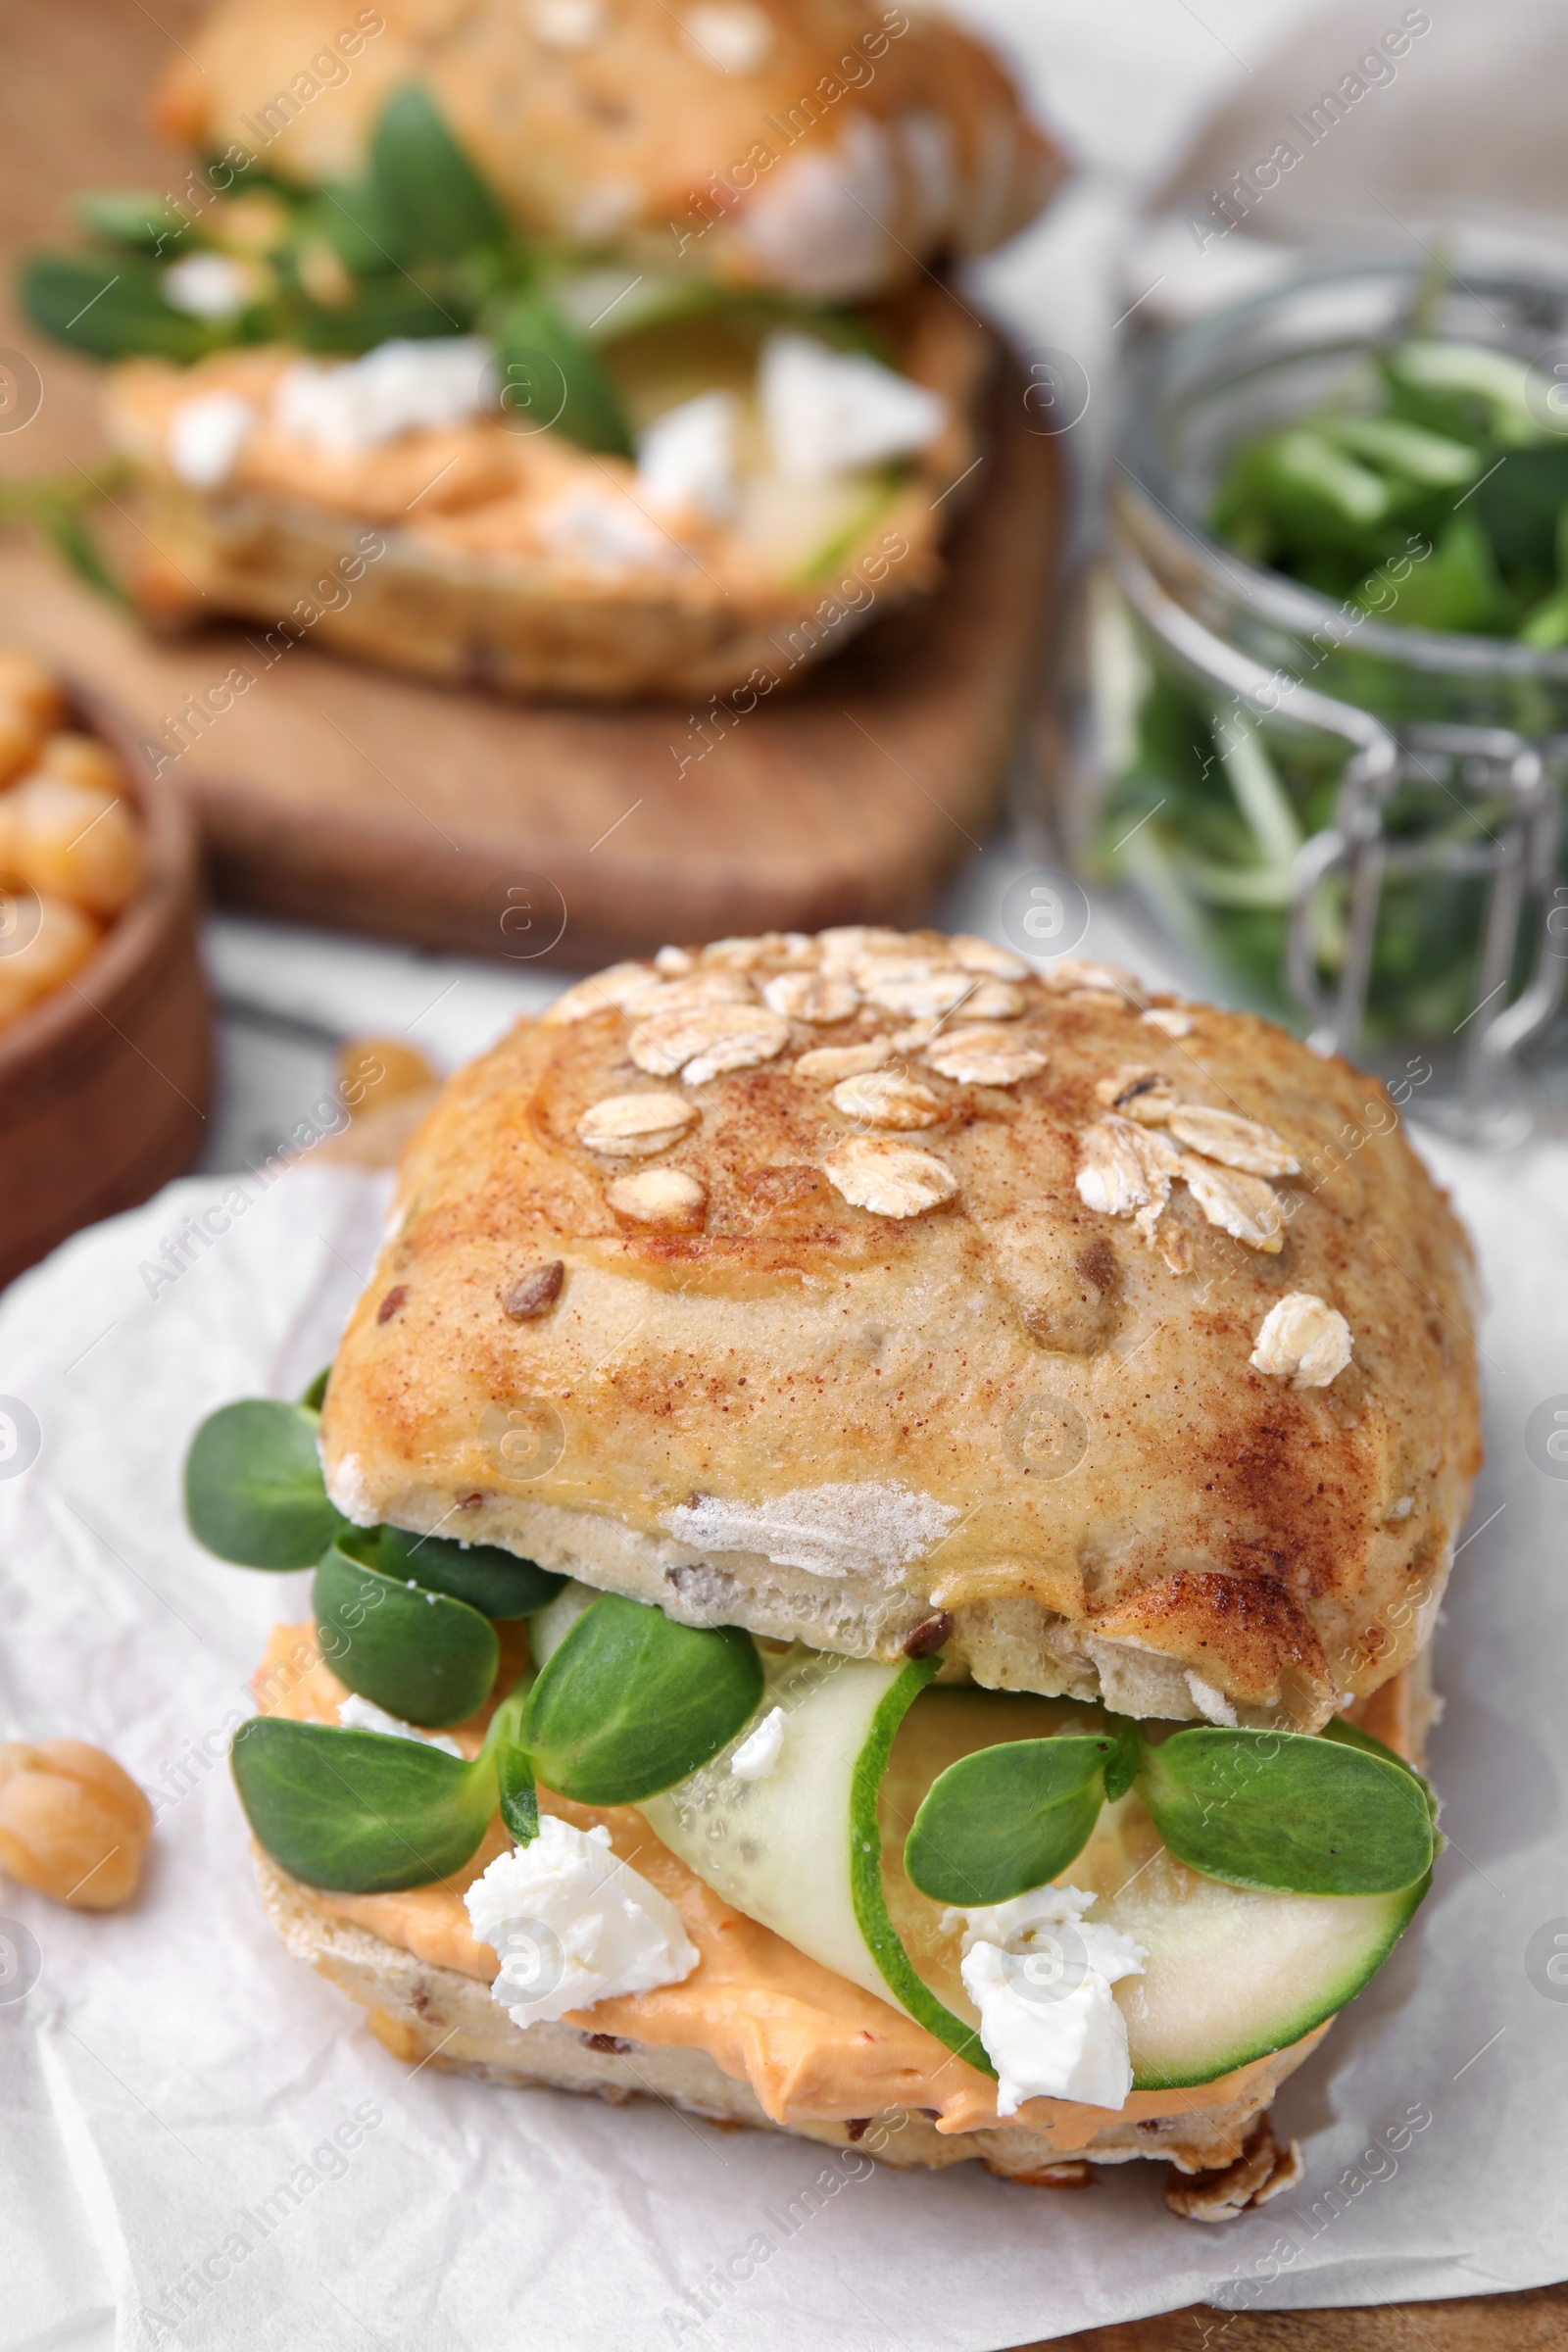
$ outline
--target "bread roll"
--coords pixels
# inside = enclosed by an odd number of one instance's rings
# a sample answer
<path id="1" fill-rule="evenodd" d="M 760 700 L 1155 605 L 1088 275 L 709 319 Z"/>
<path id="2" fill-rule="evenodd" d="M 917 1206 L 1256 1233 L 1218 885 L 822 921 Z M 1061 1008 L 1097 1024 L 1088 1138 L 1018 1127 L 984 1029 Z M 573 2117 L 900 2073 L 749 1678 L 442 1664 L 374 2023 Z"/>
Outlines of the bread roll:
<path id="1" fill-rule="evenodd" d="M 1028 120 L 1010 78 L 986 47 L 940 16 L 867 0 L 699 0 L 679 9 L 653 0 L 392 0 L 354 16 L 326 0 L 227 0 L 213 11 L 163 86 L 159 126 L 205 153 L 248 155 L 275 174 L 306 184 L 358 180 L 372 128 L 390 95 L 411 80 L 424 85 L 525 236 L 616 250 L 648 265 L 831 299 L 857 299 L 913 279 L 928 255 L 985 252 L 1035 218 L 1064 174 L 1062 156 Z"/>
<path id="2" fill-rule="evenodd" d="M 856 929 L 677 950 L 587 980 L 451 1081 L 406 1155 L 393 1228 L 334 1365 L 320 1433 L 329 1492 L 349 1517 L 498 1544 L 697 1624 L 730 1624 L 854 1655 L 930 1654 L 987 1686 L 1096 1697 L 1127 1715 L 1309 1728 L 1394 1678 L 1431 1630 L 1479 1457 L 1471 1254 L 1380 1086 L 1255 1017 L 1149 998 L 1131 974 L 1062 959 L 1043 975 L 984 942 Z"/>

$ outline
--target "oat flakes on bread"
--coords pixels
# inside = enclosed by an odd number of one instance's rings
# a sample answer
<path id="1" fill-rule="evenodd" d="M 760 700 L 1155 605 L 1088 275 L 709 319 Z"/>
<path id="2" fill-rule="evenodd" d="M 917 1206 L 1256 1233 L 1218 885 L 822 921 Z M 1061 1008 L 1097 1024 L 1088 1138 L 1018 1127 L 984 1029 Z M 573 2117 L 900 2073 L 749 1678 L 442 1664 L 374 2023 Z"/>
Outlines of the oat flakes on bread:
<path id="1" fill-rule="evenodd" d="M 935 1651 L 983 1687 L 1094 1698 L 1129 1717 L 1320 1728 L 1346 1703 L 1389 1684 L 1421 1648 L 1436 1614 L 1479 1454 L 1470 1253 L 1377 1084 L 1254 1017 L 1148 998 L 1131 974 L 1068 961 L 1044 973 L 982 942 L 849 929 L 675 951 L 588 979 L 452 1081 L 406 1155 L 392 1232 L 337 1356 L 320 1432 L 329 1491 L 347 1516 L 497 1544 L 696 1625 L 734 1625 L 858 1658 Z M 548 1311 L 515 1319 L 507 1303 L 544 1266 L 563 1269 Z"/>
<path id="2" fill-rule="evenodd" d="M 381 106 L 411 80 L 427 85 L 526 236 L 617 250 L 653 267 L 683 266 L 728 282 L 762 284 L 834 299 L 867 297 L 915 278 L 925 258 L 986 253 L 1035 218 L 1065 174 L 1062 155 L 1028 118 L 1012 80 L 983 43 L 939 14 L 858 0 L 701 0 L 674 10 L 653 0 L 385 0 L 348 70 L 333 49 L 344 12 L 320 0 L 225 0 L 208 16 L 162 87 L 159 126 L 203 153 L 254 148 L 263 128 L 269 170 L 306 185 L 355 180 Z"/>

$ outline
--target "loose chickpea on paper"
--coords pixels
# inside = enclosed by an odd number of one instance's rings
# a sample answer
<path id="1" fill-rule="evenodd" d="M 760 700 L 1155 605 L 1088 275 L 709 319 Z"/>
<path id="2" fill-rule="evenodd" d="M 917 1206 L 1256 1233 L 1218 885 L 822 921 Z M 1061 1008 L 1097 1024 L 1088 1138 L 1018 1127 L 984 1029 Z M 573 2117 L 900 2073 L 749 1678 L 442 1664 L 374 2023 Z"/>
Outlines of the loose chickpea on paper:
<path id="1" fill-rule="evenodd" d="M 337 1053 L 337 1077 L 341 1099 L 352 1115 L 382 1106 L 398 1099 L 437 1086 L 438 1075 L 418 1050 L 395 1037 L 367 1034 L 348 1039 Z"/>
<path id="2" fill-rule="evenodd" d="M 67 901 L 41 893 L 21 896 L 0 894 L 0 1029 L 52 991 L 66 983 L 89 959 L 101 937 L 99 924 Z"/>
<path id="3" fill-rule="evenodd" d="M 70 902 L 104 921 L 118 913 L 137 890 L 146 860 L 142 837 L 116 790 L 47 772 L 35 772 L 0 796 L 0 875 Z"/>
<path id="4" fill-rule="evenodd" d="M 101 1749 L 74 1739 L 59 1738 L 34 1744 L 21 1741 L 0 1743 L 0 1870 L 44 1895 L 77 1909 L 104 1911 L 125 1903 L 135 1891 L 153 1824 L 152 1808 L 138 1786 Z"/>

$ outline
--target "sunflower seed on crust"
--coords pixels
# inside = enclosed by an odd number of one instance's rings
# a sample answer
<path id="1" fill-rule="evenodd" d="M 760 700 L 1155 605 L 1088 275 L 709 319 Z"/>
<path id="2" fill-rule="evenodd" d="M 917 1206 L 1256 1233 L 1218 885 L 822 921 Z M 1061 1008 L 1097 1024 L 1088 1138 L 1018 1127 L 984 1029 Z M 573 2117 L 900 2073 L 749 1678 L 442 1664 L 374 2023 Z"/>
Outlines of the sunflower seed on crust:
<path id="1" fill-rule="evenodd" d="M 616 1157 L 644 1157 L 662 1152 L 682 1135 L 700 1117 L 697 1107 L 680 1095 L 662 1089 L 620 1094 L 604 1099 L 590 1107 L 578 1122 L 577 1135 L 587 1149 L 603 1155 Z"/>
<path id="2" fill-rule="evenodd" d="M 1276 1302 L 1264 1316 L 1250 1362 L 1254 1369 L 1274 1377 L 1292 1377 L 1296 1389 L 1328 1387 L 1350 1362 L 1353 1343 L 1346 1317 L 1313 1294 L 1290 1293 Z"/>
<path id="3" fill-rule="evenodd" d="M 1144 1010 L 1140 1016 L 1142 1021 L 1159 1030 L 1174 1040 L 1180 1040 L 1191 1034 L 1196 1024 L 1191 1014 L 1177 1007 L 1157 1006 Z"/>
<path id="4" fill-rule="evenodd" d="M 876 1214 L 902 1219 L 922 1214 L 952 1199 L 959 1188 L 950 1168 L 936 1155 L 911 1146 L 881 1138 L 852 1137 L 839 1146 L 822 1161 L 823 1173 L 847 1201 Z"/>
<path id="5" fill-rule="evenodd" d="M 801 1054 L 791 1065 L 791 1074 L 808 1081 L 830 1084 L 879 1068 L 889 1059 L 894 1050 L 894 1040 L 884 1036 L 849 1046 L 814 1048 Z"/>
<path id="6" fill-rule="evenodd" d="M 1146 993 L 1136 974 L 1126 967 L 1069 956 L 1060 958 L 1041 975 L 1045 986 L 1054 993 L 1065 994 L 1083 992 L 1114 996 L 1121 1004 L 1141 1009 L 1147 1003 Z"/>
<path id="7" fill-rule="evenodd" d="M 1154 1125 L 1164 1124 L 1170 1112 L 1179 1106 L 1179 1098 L 1170 1079 L 1163 1073 L 1141 1065 L 1129 1064 L 1119 1068 L 1110 1076 L 1096 1083 L 1096 1096 L 1101 1102 L 1141 1123 Z"/>
<path id="8" fill-rule="evenodd" d="M 949 953 L 954 960 L 965 971 L 987 974 L 1001 980 L 1019 981 L 1029 978 L 1030 967 L 1023 959 L 984 939 L 971 935 L 953 935 L 948 942 Z"/>
<path id="9" fill-rule="evenodd" d="M 683 1170 L 668 1166 L 637 1170 L 616 1178 L 607 1186 L 606 1200 L 616 1214 L 644 1224 L 684 1224 L 692 1222 L 707 1200 L 707 1188 L 698 1178 Z"/>
<path id="10" fill-rule="evenodd" d="M 929 1088 L 900 1072 L 879 1070 L 847 1078 L 832 1089 L 829 1100 L 843 1115 L 880 1127 L 902 1130 L 923 1129 L 939 1122 L 946 1114 L 946 1105 Z"/>
<path id="11" fill-rule="evenodd" d="M 779 1015 L 816 1025 L 835 1025 L 849 1019 L 858 1007 L 860 996 L 851 981 L 842 975 L 800 969 L 778 974 L 762 984 L 763 1002 Z"/>
<path id="12" fill-rule="evenodd" d="M 1181 1103 L 1167 1113 L 1164 1123 L 1177 1140 L 1207 1158 L 1256 1177 L 1275 1177 L 1299 1174 L 1299 1165 L 1283 1140 L 1271 1129 L 1228 1111 Z"/>
<path id="13" fill-rule="evenodd" d="M 1266 1182 L 1248 1173 L 1223 1167 L 1189 1152 L 1180 1156 L 1180 1172 L 1205 1218 L 1253 1250 L 1278 1254 L 1284 1243 L 1284 1215 L 1276 1195 Z"/>
<path id="14" fill-rule="evenodd" d="M 690 1011 L 662 1013 L 641 1022 L 631 1033 L 627 1050 L 636 1065 L 654 1075 L 668 1076 L 680 1071 L 688 1084 L 700 1084 L 720 1073 L 756 1066 L 774 1057 L 789 1041 L 789 1023 L 780 1014 L 755 1004 L 712 1004 Z"/>
<path id="15" fill-rule="evenodd" d="M 542 1026 L 571 1025 L 598 1012 L 622 1009 L 628 1002 L 658 986 L 659 976 L 650 963 L 620 962 L 572 986 L 556 999 L 541 1016 Z"/>
<path id="16" fill-rule="evenodd" d="M 967 1027 L 937 1035 L 924 1055 L 929 1067 L 956 1082 L 1010 1087 L 1045 1070 L 1049 1057 L 1012 1033 L 993 1027 Z"/>
<path id="17" fill-rule="evenodd" d="M 678 946 L 666 945 L 658 950 L 653 959 L 656 968 L 662 977 L 684 977 L 696 968 L 697 959 L 691 951 Z"/>

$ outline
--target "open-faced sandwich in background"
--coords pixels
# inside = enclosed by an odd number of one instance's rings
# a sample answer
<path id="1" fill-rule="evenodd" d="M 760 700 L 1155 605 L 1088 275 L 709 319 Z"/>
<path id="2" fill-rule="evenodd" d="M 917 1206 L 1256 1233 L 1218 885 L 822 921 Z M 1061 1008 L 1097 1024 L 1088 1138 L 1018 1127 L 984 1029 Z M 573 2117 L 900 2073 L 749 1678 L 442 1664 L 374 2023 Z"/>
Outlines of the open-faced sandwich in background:
<path id="1" fill-rule="evenodd" d="M 304 601 L 323 642 L 416 672 L 527 692 L 703 695 L 803 675 L 817 649 L 939 579 L 941 542 L 973 478 L 993 342 L 939 272 L 1007 237 L 1037 215 L 1063 170 L 997 61 L 956 25 L 869 0 L 420 0 L 361 11 L 349 29 L 321 0 L 222 0 L 161 97 L 162 123 L 207 159 L 178 198 L 87 198 L 96 252 L 32 260 L 23 289 L 33 321 L 75 348 L 111 360 L 108 429 L 138 479 L 144 525 L 134 588 L 164 617 L 222 611 L 284 626 Z M 312 593 L 346 560 L 357 564 L 353 596 Z"/>
<path id="2" fill-rule="evenodd" d="M 227 1405 L 197 1436 L 186 1479 L 192 1527 L 221 1556 L 279 1569 L 317 1560 L 314 1626 L 279 1628 L 233 1755 L 270 1914 L 289 1947 L 366 2005 L 390 2048 L 499 2082 L 661 2094 L 701 2114 L 865 2145 L 901 2165 L 979 2158 L 1006 2177 L 1062 2183 L 1137 2154 L 1173 2159 L 1177 2209 L 1217 2220 L 1298 2177 L 1265 2123 L 1272 2093 L 1389 1953 L 1422 1897 L 1440 1838 L 1418 1760 L 1432 1707 L 1425 1654 L 1479 1455 L 1468 1248 L 1376 1084 L 1257 1019 L 1149 995 L 1119 968 L 1062 960 L 1042 975 L 983 940 L 854 929 L 674 949 L 584 981 L 453 1080 L 406 1154 L 390 1235 L 331 1369 L 304 1402 Z"/>

